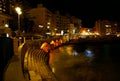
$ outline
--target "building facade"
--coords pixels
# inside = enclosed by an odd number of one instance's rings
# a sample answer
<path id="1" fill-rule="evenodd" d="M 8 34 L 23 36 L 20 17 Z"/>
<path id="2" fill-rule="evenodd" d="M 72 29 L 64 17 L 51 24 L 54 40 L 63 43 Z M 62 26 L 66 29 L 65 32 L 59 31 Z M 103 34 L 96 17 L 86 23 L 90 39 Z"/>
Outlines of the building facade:
<path id="1" fill-rule="evenodd" d="M 73 16 L 63 15 L 61 15 L 59 11 L 55 11 L 54 13 L 49 10 L 45 7 L 44 8 L 43 4 L 38 4 L 38 7 L 36 8 L 34 8 L 28 11 L 28 13 L 30 17 L 34 22 L 34 24 L 33 31 L 40 34 L 44 34 L 43 35 L 47 33 L 48 34 L 52 35 L 52 36 L 57 34 L 61 35 L 62 33 L 62 35 L 68 33 L 69 33 L 70 25 L 71 24 L 73 24 L 78 31 L 80 27 L 81 29 L 82 23 L 82 21 L 80 19 Z"/>
<path id="2" fill-rule="evenodd" d="M 0 0 L 0 35 L 7 34 L 9 34 L 11 37 L 11 32 L 12 32 L 10 28 L 9 29 L 9 24 L 10 22 L 9 21 L 13 18 L 9 15 L 11 14 L 11 9 L 13 5 L 13 1 L 11 0 Z"/>
<path id="3" fill-rule="evenodd" d="M 59 11 L 56 11 L 54 14 L 54 22 L 55 20 L 54 24 L 55 22 L 54 26 L 55 24 L 56 33 L 60 33 L 59 34 L 63 32 L 63 34 L 71 34 L 71 31 L 76 30 L 75 29 L 76 29 L 77 32 L 79 32 L 79 30 L 82 26 L 82 21 L 80 19 L 73 16 L 67 15 L 69 14 L 63 15 L 61 15 Z M 71 23 L 72 25 L 72 26 L 74 29 L 72 30 L 71 29 Z M 75 27 L 73 27 L 73 26 L 74 26 Z"/>
<path id="4" fill-rule="evenodd" d="M 96 27 L 94 27 L 96 32 L 97 32 L 101 35 L 113 35 L 118 34 L 116 33 L 120 30 L 119 26 L 119 22 L 114 22 L 106 20 L 98 20 L 97 22 L 96 20 L 95 26 Z"/>
<path id="5" fill-rule="evenodd" d="M 69 29 L 69 27 L 70 21 L 68 17 L 61 15 L 59 11 L 56 11 L 54 14 L 55 23 L 56 33 L 61 33 L 63 31 L 65 34 Z"/>
<path id="6" fill-rule="evenodd" d="M 45 7 L 41 4 L 40 5 L 39 3 L 37 8 L 34 8 L 28 11 L 29 16 L 31 17 L 34 22 L 33 32 L 40 33 L 38 34 L 43 34 L 43 35 L 47 32 L 49 32 L 52 28 L 51 29 L 52 25 L 52 12 L 50 11 Z"/>

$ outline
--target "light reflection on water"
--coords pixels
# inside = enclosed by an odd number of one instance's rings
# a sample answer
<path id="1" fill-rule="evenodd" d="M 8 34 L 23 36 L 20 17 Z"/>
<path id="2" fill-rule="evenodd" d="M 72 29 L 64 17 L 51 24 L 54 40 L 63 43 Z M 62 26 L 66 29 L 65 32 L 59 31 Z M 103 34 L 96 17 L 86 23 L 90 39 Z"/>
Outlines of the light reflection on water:
<path id="1" fill-rule="evenodd" d="M 52 69 L 55 74 L 60 80 L 61 81 L 120 81 L 120 76 L 119 78 L 120 73 L 120 69 L 119 71 L 120 66 L 118 54 L 120 54 L 119 47 L 120 49 L 120 45 L 118 44 L 94 44 L 86 45 L 88 44 L 83 45 L 83 44 L 81 45 L 72 45 L 64 46 L 52 51 L 50 55 L 50 64 Z"/>
<path id="2" fill-rule="evenodd" d="M 94 57 L 93 56 L 93 54 L 91 50 L 87 49 L 85 51 L 85 55 L 90 58 Z"/>

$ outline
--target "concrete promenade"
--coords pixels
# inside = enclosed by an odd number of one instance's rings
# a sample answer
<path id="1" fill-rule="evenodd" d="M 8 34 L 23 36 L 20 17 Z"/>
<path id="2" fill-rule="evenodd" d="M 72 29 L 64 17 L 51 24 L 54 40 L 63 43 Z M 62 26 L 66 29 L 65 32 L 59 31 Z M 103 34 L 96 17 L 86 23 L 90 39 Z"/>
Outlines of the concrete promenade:
<path id="1" fill-rule="evenodd" d="M 21 66 L 20 57 L 21 56 L 15 55 L 14 55 L 9 62 L 8 66 L 4 74 L 3 81 L 28 81 L 24 78 Z"/>
<path id="2" fill-rule="evenodd" d="M 20 57 L 19 55 L 14 55 L 9 62 L 9 63 L 5 72 L 4 73 L 3 81 L 38 81 L 38 77 L 39 78 L 41 77 L 33 71 L 29 71 L 31 80 L 28 79 L 30 78 L 26 78 L 23 73 L 22 70 L 21 62 Z M 40 80 L 39 79 L 39 81 L 40 81 Z M 41 79 L 41 81 L 42 81 L 42 80 Z"/>
<path id="3" fill-rule="evenodd" d="M 22 70 L 21 56 L 23 49 L 25 52 L 24 47 L 25 49 L 24 44 L 22 44 L 22 45 L 17 48 L 15 48 L 19 51 L 14 51 L 14 56 L 12 56 L 12 57 L 9 61 L 5 71 L 4 72 L 3 77 L 3 81 L 33 81 L 33 80 L 29 80 L 29 77 L 27 79 L 25 75 L 24 77 L 24 74 Z M 30 79 L 31 77 L 33 79 L 34 78 L 34 81 L 38 81 L 39 80 L 35 80 L 35 77 L 37 79 L 38 78 L 37 74 L 36 76 L 32 70 L 31 75 Z"/>
<path id="4" fill-rule="evenodd" d="M 30 61 L 29 65 L 30 64 L 32 63 L 32 65 L 35 64 L 33 62 L 37 59 L 39 59 L 36 61 L 39 62 L 40 63 L 37 63 L 37 67 L 39 66 L 38 70 L 37 68 L 37 73 L 35 69 L 31 69 L 29 70 L 28 68 L 28 73 L 23 72 L 22 66 L 23 58 L 22 56 L 25 54 L 25 55 L 27 54 L 26 51 L 28 51 L 28 46 L 29 48 L 28 44 L 22 44 L 20 47 L 19 45 L 18 52 L 17 51 L 11 59 L 10 59 L 8 64 L 4 73 L 3 80 L 4 81 L 45 81 L 42 79 L 46 79 L 46 81 L 56 81 L 53 75 L 49 70 L 47 65 L 44 64 L 44 60 L 46 63 L 46 59 L 49 57 L 46 57 L 45 53 L 44 55 L 44 51 L 40 51 L 40 53 L 36 52 L 38 53 L 35 53 L 31 54 L 29 50 L 29 54 L 30 54 L 29 56 L 35 55 L 31 58 L 33 58 L 34 56 L 34 61 L 30 60 L 31 61 L 27 60 L 29 63 Z M 40 64 L 43 64 L 42 68 L 41 66 L 40 68 Z M 43 74 L 47 75 L 43 78 Z M 42 60 L 41 62 L 38 61 Z M 35 66 L 32 67 L 35 68 Z M 35 51 L 34 48 L 33 50 Z M 42 72 L 39 72 L 40 71 Z M 35 63 L 36 64 L 36 62 Z"/>
<path id="5" fill-rule="evenodd" d="M 23 43 L 18 40 L 16 39 L 14 39 L 13 46 L 14 53 L 12 57 L 9 61 L 3 75 L 3 81 L 43 81 L 42 79 L 43 79 L 43 73 L 44 75 L 46 71 L 46 75 L 44 78 L 45 79 L 49 78 L 50 75 L 51 79 L 50 77 L 51 80 L 48 81 L 51 81 L 52 79 L 56 80 L 53 75 L 49 70 L 47 65 L 43 64 L 43 68 L 40 67 L 40 64 L 38 64 L 39 66 L 39 71 L 43 71 L 37 74 L 35 71 L 36 70 L 30 70 L 28 71 L 29 75 L 23 72 L 23 68 L 22 70 L 23 66 L 22 65 L 24 61 L 22 60 L 24 60 L 24 56 L 29 47 L 37 48 L 38 47 L 39 49 L 39 41 L 30 41 Z M 36 58 L 41 60 L 42 58 L 43 62 L 46 58 L 47 57 L 43 55 L 46 55 L 43 53 L 41 54 L 34 54 L 37 56 L 33 56 Z M 18 46 L 18 41 L 19 41 L 19 45 Z M 47 75 L 48 73 L 49 75 L 48 77 Z M 39 58 L 36 57 L 39 56 Z M 37 60 L 38 62 L 40 61 L 38 60 Z M 42 69 L 45 68 L 45 70 Z M 41 75 L 42 77 L 42 78 L 41 80 Z M 42 55 L 43 57 L 40 56 Z M 32 62 L 34 61 L 29 61 Z M 35 58 L 34 60 L 36 60 Z M 33 67 L 34 69 L 34 66 Z"/>

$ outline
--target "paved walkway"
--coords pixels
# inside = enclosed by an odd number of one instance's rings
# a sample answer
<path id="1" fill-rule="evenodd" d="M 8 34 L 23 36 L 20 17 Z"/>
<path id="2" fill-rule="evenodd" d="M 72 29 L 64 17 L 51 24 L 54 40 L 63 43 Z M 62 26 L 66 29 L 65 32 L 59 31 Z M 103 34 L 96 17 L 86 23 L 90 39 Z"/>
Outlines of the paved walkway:
<path id="1" fill-rule="evenodd" d="M 26 73 L 24 78 L 24 75 L 22 71 L 21 61 L 21 57 L 19 56 L 22 56 L 17 54 L 17 52 L 10 60 L 8 64 L 7 68 L 4 73 L 3 80 L 4 81 L 45 81 L 43 80 L 42 80 L 41 76 L 38 74 L 33 70 L 29 70 L 30 77 L 30 79 Z M 21 53 L 21 50 L 24 51 L 25 51 L 24 47 L 23 47 L 21 45 L 20 49 L 19 50 Z M 52 78 L 49 80 L 46 81 L 53 81 Z M 38 56 L 39 55 L 41 57 L 40 55 L 41 55 L 41 53 L 39 54 L 36 54 Z M 42 52 L 42 55 L 46 55 L 44 54 Z M 24 49 L 21 49 L 21 47 L 22 47 Z M 46 65 L 43 66 L 46 67 Z M 42 70 L 43 69 L 39 70 L 42 71 Z M 44 72 L 43 70 L 43 72 L 42 75 Z M 47 73 L 49 74 L 48 71 Z M 48 79 L 48 76 L 47 77 Z"/>
<path id="2" fill-rule="evenodd" d="M 18 55 L 14 55 L 9 62 L 8 66 L 5 72 L 4 73 L 3 81 L 36 81 L 42 81 L 42 79 L 39 74 L 35 74 L 37 73 L 33 70 L 30 70 L 29 72 L 30 74 L 30 80 L 29 79 L 29 78 L 26 74 L 24 78 L 24 76 L 22 71 L 21 64 L 20 56 Z M 53 80 L 49 80 L 47 81 L 51 81 Z M 46 67 L 45 64 L 44 67 Z"/>
<path id="3" fill-rule="evenodd" d="M 28 81 L 26 80 L 25 79 L 23 75 L 21 66 L 20 57 L 16 55 L 14 56 L 13 56 L 9 63 L 8 67 L 5 72 L 4 75 L 3 79 L 5 79 L 2 81 Z"/>

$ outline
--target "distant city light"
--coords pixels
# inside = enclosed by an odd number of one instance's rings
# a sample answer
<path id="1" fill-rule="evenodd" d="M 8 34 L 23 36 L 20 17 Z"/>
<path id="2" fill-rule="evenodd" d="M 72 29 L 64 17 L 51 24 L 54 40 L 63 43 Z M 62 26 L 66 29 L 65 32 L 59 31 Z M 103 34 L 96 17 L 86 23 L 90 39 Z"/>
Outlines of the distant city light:
<path id="1" fill-rule="evenodd" d="M 52 33 L 50 32 L 46 32 L 47 35 L 50 35 Z"/>
<path id="2" fill-rule="evenodd" d="M 57 28 L 54 29 L 57 30 Z"/>
<path id="3" fill-rule="evenodd" d="M 5 24 L 5 27 L 9 27 L 9 25 L 7 24 Z"/>
<path id="4" fill-rule="evenodd" d="M 9 37 L 9 34 L 7 32 L 6 37 Z"/>
<path id="5" fill-rule="evenodd" d="M 38 25 L 38 27 L 43 28 L 43 25 Z"/>
<path id="6" fill-rule="evenodd" d="M 111 25 L 105 25 L 105 27 L 111 27 Z"/>
<path id="7" fill-rule="evenodd" d="M 90 29 L 88 29 L 88 32 L 90 32 Z"/>
<path id="8" fill-rule="evenodd" d="M 48 30 L 50 27 L 51 26 L 47 26 Z"/>
<path id="9" fill-rule="evenodd" d="M 50 25 L 50 22 L 46 23 L 49 25 Z"/>
<path id="10" fill-rule="evenodd" d="M 61 35 L 65 34 L 64 33 L 63 29 L 61 32 Z"/>
<path id="11" fill-rule="evenodd" d="M 73 34 L 75 34 L 75 28 L 73 31 Z"/>

